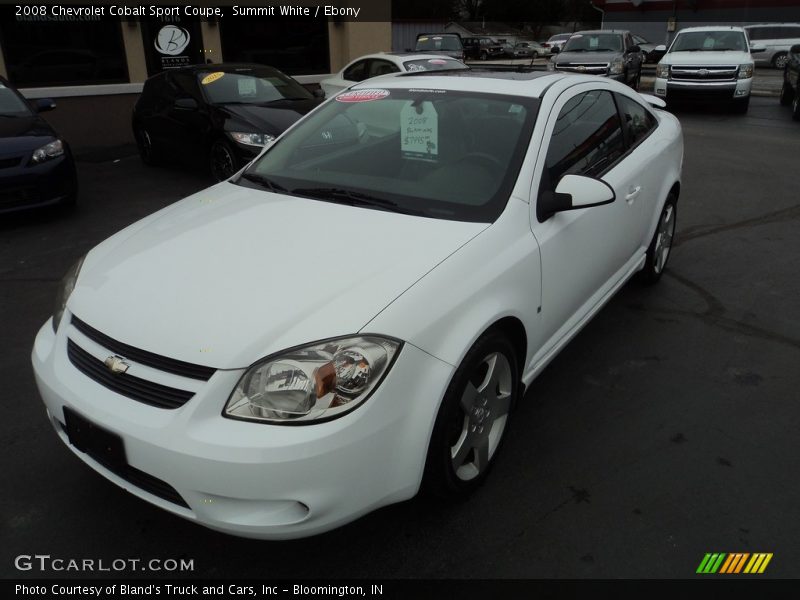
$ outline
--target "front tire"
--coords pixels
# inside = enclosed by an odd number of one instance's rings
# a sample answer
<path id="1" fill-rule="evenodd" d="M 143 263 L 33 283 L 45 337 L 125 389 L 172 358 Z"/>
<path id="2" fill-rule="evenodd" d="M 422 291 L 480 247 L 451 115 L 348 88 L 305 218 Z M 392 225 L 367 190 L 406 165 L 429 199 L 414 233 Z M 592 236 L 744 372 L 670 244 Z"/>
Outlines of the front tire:
<path id="1" fill-rule="evenodd" d="M 677 197 L 670 192 L 664 205 L 653 237 L 647 251 L 645 264 L 643 268 L 637 275 L 640 282 L 650 285 L 659 281 L 666 267 L 673 243 L 676 227 L 677 205 Z"/>
<path id="2" fill-rule="evenodd" d="M 143 125 L 138 125 L 135 130 L 135 138 L 139 155 L 142 163 L 148 166 L 156 166 L 162 163 L 160 156 L 147 129 Z"/>
<path id="3" fill-rule="evenodd" d="M 790 85 L 789 87 L 784 77 L 780 98 L 780 105 L 787 106 L 791 105 L 794 97 L 794 93 Z"/>
<path id="4" fill-rule="evenodd" d="M 745 114 L 748 112 L 750 100 L 750 96 L 748 96 L 744 99 L 740 99 L 734 100 L 732 105 L 734 113 L 739 114 Z"/>
<path id="5" fill-rule="evenodd" d="M 496 329 L 483 335 L 468 352 L 455 374 L 444 396 L 434 427 L 429 446 L 422 487 L 435 496 L 454 499 L 467 496 L 484 481 L 500 446 L 508 426 L 508 420 L 520 390 L 519 369 L 515 350 L 508 338 Z"/>
<path id="6" fill-rule="evenodd" d="M 219 182 L 227 179 L 238 171 L 236 156 L 230 144 L 224 140 L 217 140 L 212 145 L 209 151 L 209 164 L 212 177 Z"/>
<path id="7" fill-rule="evenodd" d="M 487 60 L 488 58 L 488 54 L 485 52 L 481 52 L 479 56 L 479 59 L 483 61 Z"/>

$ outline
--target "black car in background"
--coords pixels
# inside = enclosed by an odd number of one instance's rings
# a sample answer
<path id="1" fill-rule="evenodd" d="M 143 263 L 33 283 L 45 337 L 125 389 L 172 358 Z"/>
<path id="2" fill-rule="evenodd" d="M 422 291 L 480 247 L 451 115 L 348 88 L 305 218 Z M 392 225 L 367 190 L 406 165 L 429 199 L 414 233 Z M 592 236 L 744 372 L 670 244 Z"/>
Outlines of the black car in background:
<path id="1" fill-rule="evenodd" d="M 322 102 L 322 98 L 310 92 L 295 80 L 272 67 L 254 64 L 204 64 L 169 70 L 148 79 L 134 108 L 132 126 L 141 158 L 145 164 L 159 164 L 174 160 L 207 166 L 216 181 L 227 179 L 252 159 L 270 142 L 300 118 Z"/>
<path id="2" fill-rule="evenodd" d="M 501 58 L 505 56 L 506 52 L 503 45 L 489 37 L 467 37 L 463 39 L 465 58 L 470 59 L 484 60 Z"/>
<path id="3" fill-rule="evenodd" d="M 52 128 L 38 113 L 54 109 L 56 103 L 50 99 L 40 99 L 29 103 L 6 79 L 0 77 L 0 214 L 55 205 L 70 207 L 76 203 L 77 181 L 74 161 L 67 143 L 59 137 Z"/>
<path id="4" fill-rule="evenodd" d="M 800 45 L 795 45 L 790 48 L 787 59 L 787 62 L 784 68 L 783 83 L 780 99 L 781 104 L 786 106 L 789 105 L 792 107 L 792 116 L 794 120 L 800 121 Z"/>

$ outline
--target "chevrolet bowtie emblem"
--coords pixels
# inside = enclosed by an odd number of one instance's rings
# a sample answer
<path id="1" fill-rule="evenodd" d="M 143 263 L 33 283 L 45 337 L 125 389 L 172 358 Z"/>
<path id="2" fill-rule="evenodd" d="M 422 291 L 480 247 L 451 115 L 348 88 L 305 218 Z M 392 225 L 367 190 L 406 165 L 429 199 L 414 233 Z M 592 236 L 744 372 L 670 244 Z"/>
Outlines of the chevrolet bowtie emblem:
<path id="1" fill-rule="evenodd" d="M 586 71 L 586 67 L 582 65 L 580 66 L 578 66 L 577 69 L 579 72 L 583 72 Z"/>
<path id="2" fill-rule="evenodd" d="M 122 357 L 114 355 L 105 359 L 104 364 L 112 373 L 116 375 L 125 373 L 128 370 L 129 366 Z"/>
<path id="3" fill-rule="evenodd" d="M 709 70 L 705 69 L 700 69 L 698 72 L 698 73 L 701 77 L 705 77 L 709 75 Z"/>

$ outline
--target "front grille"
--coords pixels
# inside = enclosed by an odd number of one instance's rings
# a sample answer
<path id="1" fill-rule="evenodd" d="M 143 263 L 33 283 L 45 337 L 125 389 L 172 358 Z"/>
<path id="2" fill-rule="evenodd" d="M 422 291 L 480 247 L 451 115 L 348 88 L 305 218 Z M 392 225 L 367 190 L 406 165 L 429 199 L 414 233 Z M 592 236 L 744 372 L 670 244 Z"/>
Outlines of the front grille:
<path id="1" fill-rule="evenodd" d="M 555 64 L 556 70 L 567 72 L 596 75 L 604 75 L 608 73 L 609 63 L 559 63 Z"/>
<path id="2" fill-rule="evenodd" d="M 21 161 L 21 157 L 14 157 L 8 158 L 0 159 L 0 169 L 11 168 L 19 165 Z"/>
<path id="3" fill-rule="evenodd" d="M 671 68 L 671 78 L 677 81 L 686 81 L 699 82 L 708 81 L 712 82 L 723 81 L 735 81 L 738 75 L 738 66 L 734 65 L 722 66 L 687 66 L 673 65 Z"/>
<path id="4" fill-rule="evenodd" d="M 170 358 L 136 348 L 115 340 L 95 329 L 73 315 L 70 322 L 86 336 L 110 351 L 125 358 L 159 370 L 184 377 L 206 381 L 215 373 L 215 369 Z"/>
<path id="5" fill-rule="evenodd" d="M 194 396 L 194 392 L 177 389 L 142 379 L 125 373 L 115 374 L 108 370 L 103 362 L 82 349 L 69 338 L 67 348 L 69 358 L 73 365 L 88 377 L 107 388 L 131 399 L 153 406 L 166 409 L 173 409 L 181 407 Z"/>

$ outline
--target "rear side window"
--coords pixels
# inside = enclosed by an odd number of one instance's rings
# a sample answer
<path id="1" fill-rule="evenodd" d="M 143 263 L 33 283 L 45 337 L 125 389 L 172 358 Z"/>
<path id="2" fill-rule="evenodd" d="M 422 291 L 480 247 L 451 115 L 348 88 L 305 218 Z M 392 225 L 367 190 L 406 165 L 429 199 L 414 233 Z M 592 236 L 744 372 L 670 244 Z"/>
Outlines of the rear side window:
<path id="1" fill-rule="evenodd" d="M 343 77 L 345 80 L 352 81 L 362 81 L 367 78 L 367 65 L 368 61 L 364 60 L 356 63 L 350 67 L 344 72 Z"/>
<path id="2" fill-rule="evenodd" d="M 626 150 L 618 112 L 610 91 L 594 90 L 576 96 L 568 101 L 560 112 L 551 138 L 545 163 L 546 174 L 549 178 L 549 188 L 553 190 L 564 174 L 575 174 L 597 177 L 613 164 Z"/>
<path id="3" fill-rule="evenodd" d="M 657 123 L 655 117 L 643 106 L 639 103 L 625 96 L 617 94 L 616 96 L 623 119 L 623 127 L 629 146 L 635 146 L 651 134 Z"/>

